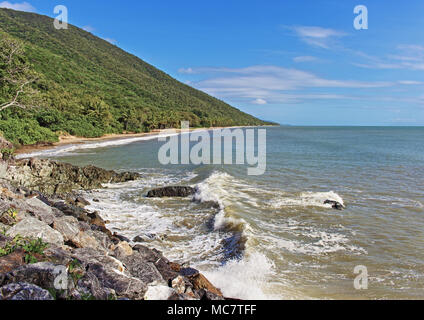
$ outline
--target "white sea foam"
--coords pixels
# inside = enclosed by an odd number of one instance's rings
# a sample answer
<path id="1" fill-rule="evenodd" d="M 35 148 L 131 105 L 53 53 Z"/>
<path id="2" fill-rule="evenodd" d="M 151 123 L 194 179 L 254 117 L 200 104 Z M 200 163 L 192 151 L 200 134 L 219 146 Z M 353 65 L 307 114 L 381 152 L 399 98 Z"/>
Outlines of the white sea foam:
<path id="1" fill-rule="evenodd" d="M 17 155 L 16 158 L 18 159 L 34 157 L 44 157 L 66 155 L 74 152 L 79 150 L 83 150 L 96 149 L 108 147 L 113 147 L 131 144 L 136 142 L 153 140 L 156 139 L 169 137 L 188 133 L 163 132 L 158 134 L 153 134 L 137 137 L 133 137 L 131 138 L 127 137 L 108 140 L 97 142 L 89 142 L 78 144 L 71 144 L 57 147 L 50 149 Z M 199 129 L 195 132 L 221 130 L 219 129 Z M 169 129 L 164 131 L 170 131 Z"/>
<path id="2" fill-rule="evenodd" d="M 22 154 L 16 155 L 18 159 L 33 157 L 43 157 L 63 155 L 71 153 L 80 150 L 95 149 L 108 147 L 125 145 L 141 141 L 147 141 L 157 139 L 161 137 L 168 137 L 178 135 L 178 133 L 163 133 L 165 134 L 152 135 L 140 136 L 142 137 L 126 138 L 109 140 L 98 142 L 90 142 L 78 144 L 73 144 L 61 146 L 51 149 L 33 152 L 32 153 Z"/>
<path id="3" fill-rule="evenodd" d="M 344 201 L 341 196 L 333 191 L 329 192 L 304 192 L 297 195 L 292 195 L 288 196 L 285 194 L 278 197 L 280 198 L 273 199 L 270 203 L 271 207 L 275 208 L 290 207 L 297 207 L 295 206 L 304 207 L 316 207 L 331 208 L 332 206 L 328 204 L 324 204 L 325 201 L 328 200 L 336 201 L 344 205 Z"/>
<path id="4" fill-rule="evenodd" d="M 223 266 L 217 269 L 210 271 L 203 271 L 206 277 L 216 286 L 222 290 L 224 296 L 249 300 L 264 300 L 273 298 L 272 294 L 266 292 L 266 285 L 269 279 L 275 272 L 275 265 L 264 255 L 253 251 L 250 255 L 246 255 L 242 260 L 234 260 L 227 263 Z"/>
<path id="5" fill-rule="evenodd" d="M 218 204 L 220 208 L 219 213 L 215 216 L 214 227 L 215 232 L 229 227 L 246 226 L 248 225 L 244 219 L 233 216 L 226 211 L 227 204 L 230 204 L 239 193 L 234 188 L 234 182 L 235 178 L 226 173 L 220 172 L 215 172 L 208 178 L 197 186 L 197 192 L 194 197 L 195 200 L 199 202 L 214 202 Z"/>

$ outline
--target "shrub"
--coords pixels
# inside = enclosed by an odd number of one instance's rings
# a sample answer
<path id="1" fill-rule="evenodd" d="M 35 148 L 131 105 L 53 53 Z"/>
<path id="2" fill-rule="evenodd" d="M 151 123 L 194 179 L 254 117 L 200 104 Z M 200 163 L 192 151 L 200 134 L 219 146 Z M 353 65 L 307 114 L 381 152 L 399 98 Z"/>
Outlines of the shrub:
<path id="1" fill-rule="evenodd" d="M 11 142 L 16 145 L 30 145 L 35 144 L 39 142 L 44 142 L 49 143 L 58 141 L 58 136 L 48 128 L 41 127 L 38 122 L 32 119 L 15 119 L 11 118 L 6 120 L 0 120 L 0 130 L 4 133 L 4 137 Z"/>

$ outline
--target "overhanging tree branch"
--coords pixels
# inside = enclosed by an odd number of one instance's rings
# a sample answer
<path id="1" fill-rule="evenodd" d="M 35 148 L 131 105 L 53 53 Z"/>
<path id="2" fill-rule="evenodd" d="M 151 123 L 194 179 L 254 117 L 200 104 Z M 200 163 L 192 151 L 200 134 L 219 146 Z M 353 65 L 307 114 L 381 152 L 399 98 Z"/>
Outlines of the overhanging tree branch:
<path id="1" fill-rule="evenodd" d="M 0 105 L 0 112 L 10 107 L 15 106 L 22 108 L 30 108 L 26 103 L 22 101 L 22 97 L 28 93 L 27 89 L 31 83 L 35 82 L 38 79 L 30 69 L 30 67 L 26 62 L 24 58 L 24 51 L 22 43 L 10 38 L 4 37 L 0 40 L 0 83 L 5 89 L 4 91 L 7 96 L 2 99 L 7 101 Z M 6 99 L 8 95 L 10 99 Z"/>

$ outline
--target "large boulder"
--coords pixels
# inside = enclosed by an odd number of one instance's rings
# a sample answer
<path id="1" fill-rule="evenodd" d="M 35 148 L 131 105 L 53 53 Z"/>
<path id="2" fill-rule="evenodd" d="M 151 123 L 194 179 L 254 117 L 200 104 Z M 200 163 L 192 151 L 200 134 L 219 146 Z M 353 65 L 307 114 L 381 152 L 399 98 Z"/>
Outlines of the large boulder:
<path id="1" fill-rule="evenodd" d="M 196 189 L 191 187 L 183 186 L 169 186 L 171 187 L 167 187 L 154 189 L 148 192 L 147 195 L 148 198 L 153 198 L 172 197 L 186 197 L 194 195 L 196 193 Z"/>
<path id="2" fill-rule="evenodd" d="M 35 218 L 31 217 L 26 217 L 26 218 L 11 228 L 7 232 L 7 236 L 13 237 L 20 236 L 27 238 L 40 239 L 47 243 L 59 244 L 59 245 L 64 243 L 64 239 L 61 233 L 53 229 L 45 223 Z"/>
<path id="3" fill-rule="evenodd" d="M 175 290 L 167 286 L 162 285 L 158 285 L 156 286 L 149 286 L 149 287 L 144 297 L 144 300 L 152 300 L 154 301 L 159 300 L 163 301 L 164 300 L 169 300 L 176 294 Z"/>
<path id="4" fill-rule="evenodd" d="M 179 273 L 175 271 L 174 265 L 163 256 L 161 252 L 160 252 L 155 249 L 151 249 L 139 244 L 133 247 L 134 251 L 136 251 L 144 261 L 150 262 L 154 264 L 156 268 L 159 272 L 164 280 L 168 283 L 177 277 Z"/>
<path id="5" fill-rule="evenodd" d="M 19 249 L 6 256 L 0 257 L 0 273 L 7 273 L 25 264 L 25 261 L 24 261 L 26 254 L 23 250 Z M 1 244 L 0 247 L 1 249 Z"/>
<path id="6" fill-rule="evenodd" d="M 113 289 L 118 297 L 127 298 L 133 300 L 142 300 L 144 296 L 147 291 L 147 286 L 144 282 L 139 279 L 123 274 L 111 269 L 107 268 L 100 264 L 89 264 L 86 268 L 88 274 L 95 276 L 99 281 L 100 285 L 105 288 Z"/>
<path id="7" fill-rule="evenodd" d="M 23 282 L 16 283 L 12 283 L 4 286 L 0 288 L 0 300 L 12 300 L 25 301 L 29 300 L 38 301 L 43 301 L 54 300 L 50 293 L 48 291 L 41 288 L 35 285 Z"/>
<path id="8" fill-rule="evenodd" d="M 158 284 L 162 284 L 167 285 L 167 283 L 164 279 L 161 274 L 158 270 L 153 262 L 146 261 L 143 257 L 139 252 L 135 252 L 131 255 L 126 255 L 122 254 L 115 257 L 124 264 L 125 268 L 125 272 L 134 277 L 141 280 L 145 284 L 149 285 L 153 283 Z"/>
<path id="9" fill-rule="evenodd" d="M 49 195 L 58 194 L 65 194 L 77 189 L 82 189 L 87 190 L 101 188 L 104 183 L 119 183 L 134 180 L 141 176 L 137 173 L 129 172 L 119 173 L 91 166 L 83 167 L 74 166 L 70 164 L 53 161 L 45 159 L 34 159 L 23 159 L 9 166 L 5 173 L 2 172 L 4 176 L 0 177 L 10 181 L 14 184 L 32 189 Z"/>
<path id="10" fill-rule="evenodd" d="M 7 285 L 13 283 L 26 282 L 38 286 L 44 289 L 69 290 L 73 288 L 73 282 L 69 275 L 66 267 L 62 265 L 57 265 L 46 262 L 40 262 L 42 263 L 30 264 L 22 266 L 5 275 L 2 285 Z"/>
<path id="11" fill-rule="evenodd" d="M 65 216 L 54 220 L 53 227 L 53 228 L 60 233 L 61 233 L 64 238 L 64 241 L 70 241 L 74 239 L 80 232 L 79 223 L 77 219 L 75 217 L 71 216 Z"/>

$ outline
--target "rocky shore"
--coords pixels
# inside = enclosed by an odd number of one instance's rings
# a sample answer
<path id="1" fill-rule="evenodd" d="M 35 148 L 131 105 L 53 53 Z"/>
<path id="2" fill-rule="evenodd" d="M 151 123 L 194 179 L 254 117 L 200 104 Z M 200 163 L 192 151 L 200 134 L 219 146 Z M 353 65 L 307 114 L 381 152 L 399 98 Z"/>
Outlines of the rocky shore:
<path id="1" fill-rule="evenodd" d="M 82 168 L 54 161 L 34 159 L 17 161 L 12 160 L 0 160 L 0 300 L 153 300 L 221 300 L 225 299 L 219 289 L 215 287 L 197 270 L 169 261 L 158 251 L 139 244 L 131 246 L 131 241 L 120 235 L 114 234 L 107 229 L 107 222 L 102 219 L 99 212 L 92 212 L 83 208 L 89 204 L 75 192 L 82 189 L 87 190 L 101 188 L 104 183 L 123 182 L 142 178 L 136 173 L 118 173 L 90 166 Z"/>

